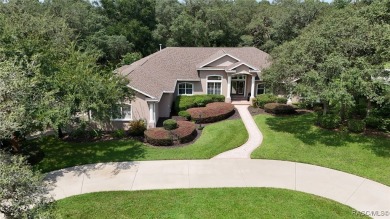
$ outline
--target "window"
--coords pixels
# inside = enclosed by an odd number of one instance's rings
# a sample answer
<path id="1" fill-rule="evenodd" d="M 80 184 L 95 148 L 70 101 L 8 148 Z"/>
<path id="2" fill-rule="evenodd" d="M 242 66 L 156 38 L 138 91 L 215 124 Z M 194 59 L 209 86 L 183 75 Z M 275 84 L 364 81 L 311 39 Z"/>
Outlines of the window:
<path id="1" fill-rule="evenodd" d="M 222 83 L 222 76 L 209 76 L 207 79 L 207 94 L 222 94 L 222 86 L 221 81 Z"/>
<path id="2" fill-rule="evenodd" d="M 245 80 L 246 78 L 246 76 L 244 75 L 235 75 L 237 76 L 233 76 L 232 79 L 233 80 Z"/>
<path id="3" fill-rule="evenodd" d="M 265 85 L 261 83 L 262 84 L 257 84 L 257 95 L 262 94 L 266 93 L 265 92 Z"/>
<path id="4" fill-rule="evenodd" d="M 191 83 L 179 83 L 178 86 L 178 95 L 192 95 L 193 93 L 193 84 Z"/>
<path id="5" fill-rule="evenodd" d="M 127 121 L 133 120 L 132 119 L 132 106 L 129 104 L 123 104 L 119 106 L 114 113 L 113 117 L 114 119 L 112 120 Z"/>

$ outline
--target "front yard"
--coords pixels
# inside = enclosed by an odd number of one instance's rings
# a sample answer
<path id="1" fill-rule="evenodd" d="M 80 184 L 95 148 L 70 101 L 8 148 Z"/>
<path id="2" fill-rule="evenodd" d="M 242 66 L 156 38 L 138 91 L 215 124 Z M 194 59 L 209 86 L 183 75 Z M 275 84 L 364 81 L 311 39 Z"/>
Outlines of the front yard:
<path id="1" fill-rule="evenodd" d="M 247 141 L 248 135 L 242 120 L 228 120 L 208 125 L 204 128 L 201 136 L 193 144 L 181 147 L 165 148 L 155 147 L 146 145 L 138 141 L 132 140 L 114 140 L 102 142 L 86 143 L 73 143 L 65 142 L 53 137 L 48 137 L 38 140 L 38 145 L 40 145 L 45 154 L 45 158 L 39 163 L 35 167 L 43 172 L 47 172 L 73 166 L 93 163 L 104 162 L 134 161 L 137 160 L 164 160 L 187 159 L 208 159 L 218 154 L 241 145 Z"/>
<path id="2" fill-rule="evenodd" d="M 136 191 L 125 191 L 93 193 L 70 197 L 56 202 L 57 213 L 64 218 L 111 218 L 114 214 L 116 218 L 368 218 L 352 212 L 356 211 L 349 207 L 328 199 L 300 192 L 279 189 L 267 188 L 219 188 L 217 189 L 190 189 L 168 190 Z"/>
<path id="3" fill-rule="evenodd" d="M 254 117 L 257 124 L 264 136 L 263 144 L 252 153 L 251 157 L 255 158 L 281 160 L 293 161 L 312 164 L 330 168 L 354 174 L 377 181 L 386 185 L 390 186 L 390 138 L 375 136 L 369 136 L 325 130 L 314 126 L 314 122 L 316 118 L 315 114 L 307 113 L 307 114 L 295 116 L 284 116 L 276 117 L 268 115 L 259 115 Z"/>

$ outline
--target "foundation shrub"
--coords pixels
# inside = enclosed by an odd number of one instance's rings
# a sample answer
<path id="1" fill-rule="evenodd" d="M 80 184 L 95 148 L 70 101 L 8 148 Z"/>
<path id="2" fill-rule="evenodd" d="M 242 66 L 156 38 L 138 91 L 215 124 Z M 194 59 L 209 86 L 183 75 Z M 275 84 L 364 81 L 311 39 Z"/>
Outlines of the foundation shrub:
<path id="1" fill-rule="evenodd" d="M 186 119 L 187 120 L 191 120 L 191 115 L 186 111 L 181 111 L 177 114 L 180 116 Z"/>
<path id="2" fill-rule="evenodd" d="M 146 141 L 150 144 L 158 146 L 168 146 L 173 145 L 173 140 L 169 131 L 164 129 L 165 128 L 153 128 L 146 130 L 144 133 Z"/>
<path id="3" fill-rule="evenodd" d="M 210 103 L 205 106 L 207 107 L 192 108 L 187 110 L 187 112 L 192 116 L 190 117 L 198 123 L 210 123 L 219 121 L 225 119 L 234 114 L 234 107 L 233 105 L 229 103 L 220 102 L 216 102 L 214 103 Z"/>
<path id="4" fill-rule="evenodd" d="M 180 143 L 185 143 L 190 142 L 196 138 L 197 134 L 196 127 L 195 123 L 187 121 L 178 121 L 177 124 L 178 124 L 178 128 L 174 130 L 172 130 L 172 134 L 176 135 Z"/>
<path id="5" fill-rule="evenodd" d="M 264 105 L 268 103 L 276 103 L 277 101 L 277 97 L 275 95 L 271 94 L 261 94 L 257 96 L 256 97 L 253 101 L 253 105 L 254 105 L 260 108 L 264 108 Z"/>
<path id="6" fill-rule="evenodd" d="M 164 121 L 163 124 L 164 129 L 168 130 L 172 130 L 177 128 L 177 122 L 175 120 L 171 119 L 168 119 Z"/>
<path id="7" fill-rule="evenodd" d="M 287 102 L 287 98 L 283 97 L 277 97 L 276 101 L 277 103 L 286 104 Z"/>
<path id="8" fill-rule="evenodd" d="M 129 125 L 130 126 L 128 131 L 129 135 L 134 136 L 141 136 L 143 135 L 145 130 L 146 130 L 146 124 L 145 120 L 139 119 L 141 120 L 135 120 L 130 122 Z"/>
<path id="9" fill-rule="evenodd" d="M 268 103 L 264 105 L 264 108 L 265 112 L 270 113 L 282 115 L 280 114 L 292 114 L 296 112 L 294 107 L 290 105 L 278 103 Z"/>
<path id="10" fill-rule="evenodd" d="M 175 108 L 176 112 L 184 111 L 190 108 L 197 107 L 201 107 L 213 102 L 224 102 L 226 98 L 222 95 L 193 95 L 191 96 L 177 96 L 175 103 Z"/>
<path id="11" fill-rule="evenodd" d="M 126 136 L 126 132 L 122 129 L 116 129 L 118 130 L 114 130 L 111 134 L 112 137 L 115 138 L 119 138 L 117 139 L 124 138 Z"/>

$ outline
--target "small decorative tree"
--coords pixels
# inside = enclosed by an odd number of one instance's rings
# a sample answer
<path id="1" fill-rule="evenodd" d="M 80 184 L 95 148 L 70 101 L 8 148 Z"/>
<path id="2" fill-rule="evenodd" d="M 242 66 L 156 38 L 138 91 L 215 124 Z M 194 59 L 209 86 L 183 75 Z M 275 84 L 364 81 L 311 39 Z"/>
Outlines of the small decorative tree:
<path id="1" fill-rule="evenodd" d="M 200 121 L 202 121 L 202 115 L 200 112 L 199 117 L 199 121 L 198 122 L 199 126 L 198 129 L 201 130 L 203 129 L 202 124 Z"/>
<path id="2" fill-rule="evenodd" d="M 54 218 L 51 211 L 52 207 L 52 199 L 48 197 L 48 185 L 43 180 L 43 176 L 37 172 L 34 172 L 31 167 L 26 162 L 25 158 L 21 156 L 12 155 L 0 150 L 0 212 L 7 218 Z"/>

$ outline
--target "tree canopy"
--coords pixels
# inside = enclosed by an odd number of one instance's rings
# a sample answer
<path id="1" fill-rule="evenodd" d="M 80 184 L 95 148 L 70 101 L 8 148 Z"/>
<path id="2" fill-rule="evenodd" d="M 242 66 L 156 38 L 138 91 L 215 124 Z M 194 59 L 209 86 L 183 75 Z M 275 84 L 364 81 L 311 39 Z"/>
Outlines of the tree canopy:
<path id="1" fill-rule="evenodd" d="M 390 30 L 389 19 L 390 5 L 388 1 L 375 1 L 370 4 L 361 3 L 332 9 L 305 28 L 298 37 L 274 49 L 272 53 L 274 62 L 271 68 L 265 73 L 266 79 L 275 83 L 283 82 L 288 89 L 303 96 L 307 102 L 320 101 L 326 105 L 337 106 L 343 110 L 355 106 L 361 98 L 382 105 L 389 101 L 385 98 L 389 91 L 389 87 L 382 78 L 389 78 L 389 72 L 384 70 L 384 66 L 390 59 Z"/>

